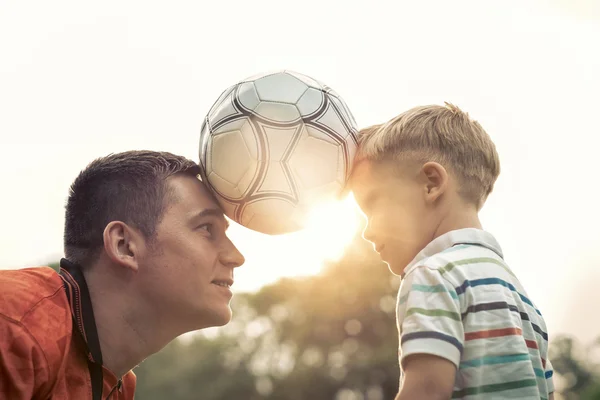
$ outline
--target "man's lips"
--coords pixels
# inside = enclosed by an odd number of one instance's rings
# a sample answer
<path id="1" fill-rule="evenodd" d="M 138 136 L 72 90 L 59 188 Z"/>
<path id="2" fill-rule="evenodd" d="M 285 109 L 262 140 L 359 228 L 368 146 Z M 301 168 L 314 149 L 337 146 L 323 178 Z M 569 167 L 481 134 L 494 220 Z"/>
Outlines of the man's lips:
<path id="1" fill-rule="evenodd" d="M 224 287 L 229 288 L 232 286 L 234 282 L 233 279 L 229 278 L 216 278 L 218 279 L 214 279 L 211 283 L 216 285 Z"/>

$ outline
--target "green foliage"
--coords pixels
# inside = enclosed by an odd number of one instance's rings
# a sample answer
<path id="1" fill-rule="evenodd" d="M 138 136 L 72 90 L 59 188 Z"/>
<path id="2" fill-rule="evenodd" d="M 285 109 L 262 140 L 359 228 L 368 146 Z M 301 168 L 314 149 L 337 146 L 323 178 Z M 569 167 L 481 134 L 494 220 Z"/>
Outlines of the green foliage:
<path id="1" fill-rule="evenodd" d="M 581 396 L 581 400 L 600 400 L 600 382 L 591 385 L 587 388 L 583 392 Z"/>
<path id="2" fill-rule="evenodd" d="M 326 267 L 322 273 L 310 278 L 282 280 L 255 293 L 236 295 L 232 304 L 234 315 L 232 322 L 211 336 L 199 331 L 191 340 L 178 339 L 135 369 L 138 378 L 137 398 L 146 400 L 163 399 L 198 399 L 209 400 L 242 399 L 312 400 L 351 399 L 376 400 L 394 398 L 398 388 L 397 334 L 395 322 L 395 301 L 399 282 L 377 258 L 365 242 L 358 238 L 343 259 Z M 578 342 L 567 336 L 557 336 L 550 344 L 550 358 L 555 369 L 558 392 L 564 399 L 600 400 L 600 384 L 597 366 L 584 356 L 594 350 L 578 351 Z"/>
<path id="3" fill-rule="evenodd" d="M 397 392 L 399 374 L 397 356 L 398 342 L 395 321 L 395 302 L 399 282 L 377 258 L 363 239 L 357 238 L 342 260 L 329 265 L 317 276 L 299 279 L 284 279 L 257 292 L 236 295 L 232 303 L 234 318 L 227 326 L 213 330 L 211 336 L 201 331 L 186 339 L 175 340 L 135 369 L 138 379 L 136 399 L 151 400 L 157 399 L 180 400 L 196 399 L 211 400 L 238 399 L 256 400 L 263 399 L 291 400 L 352 399 L 376 400 L 393 398 Z M 600 349 L 600 339 L 585 351 L 570 336 L 557 336 L 550 343 L 550 359 L 554 367 L 558 394 L 567 400 L 600 400 L 600 371 L 590 355 Z M 59 262 L 49 265 L 58 271 Z"/>
<path id="4" fill-rule="evenodd" d="M 301 279 L 284 279 L 256 293 L 237 295 L 232 304 L 234 319 L 230 324 L 218 330 L 218 336 L 210 338 L 198 333 L 192 341 L 177 340 L 143 363 L 135 370 L 138 377 L 137 397 L 141 399 L 251 399 L 313 400 L 334 399 L 344 392 L 347 398 L 382 399 L 393 398 L 398 389 L 397 335 L 395 321 L 395 299 L 399 281 L 371 252 L 363 241 L 358 238 L 343 260 L 327 266 L 319 276 Z"/>
<path id="5" fill-rule="evenodd" d="M 555 374 L 559 376 L 563 382 L 559 392 L 565 399 L 596 400 L 600 400 L 600 376 L 598 368 L 591 356 L 600 346 L 600 341 L 595 342 L 588 348 L 584 350 L 581 347 L 571 336 L 561 335 L 551 341 L 549 349 L 549 357 L 553 365 Z"/>

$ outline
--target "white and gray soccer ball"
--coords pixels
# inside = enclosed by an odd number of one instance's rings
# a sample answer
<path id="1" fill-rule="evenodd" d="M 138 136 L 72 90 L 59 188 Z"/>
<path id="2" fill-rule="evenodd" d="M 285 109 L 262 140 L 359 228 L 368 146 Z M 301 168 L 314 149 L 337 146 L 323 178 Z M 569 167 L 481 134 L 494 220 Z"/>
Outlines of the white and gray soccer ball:
<path id="1" fill-rule="evenodd" d="M 343 99 L 331 88 L 316 80 L 302 74 L 286 70 L 247 78 L 224 91 L 208 112 L 201 129 L 199 151 L 202 178 L 212 189 L 228 217 L 249 229 L 268 234 L 283 234 L 303 229 L 307 214 L 315 205 L 335 199 L 341 194 L 350 173 L 357 145 L 357 130 L 354 118 Z"/>

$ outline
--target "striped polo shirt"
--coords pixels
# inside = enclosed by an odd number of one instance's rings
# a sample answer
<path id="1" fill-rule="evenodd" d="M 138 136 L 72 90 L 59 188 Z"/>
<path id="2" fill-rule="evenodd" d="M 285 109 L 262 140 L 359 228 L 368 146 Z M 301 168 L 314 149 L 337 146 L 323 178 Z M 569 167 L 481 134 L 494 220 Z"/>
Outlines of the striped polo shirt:
<path id="1" fill-rule="evenodd" d="M 507 398 L 530 399 L 546 399 L 554 390 L 552 378 L 553 370 L 548 358 L 548 335 L 543 317 L 515 275 L 505 263 L 500 246 L 491 234 L 480 229 L 468 228 L 449 232 L 437 238 L 424 248 L 404 270 L 397 303 L 397 320 L 400 339 L 400 366 L 407 355 L 425 353 L 445 358 L 456 365 L 457 371 L 452 399 L 498 399 Z M 400 385 L 403 378 L 401 370 Z"/>

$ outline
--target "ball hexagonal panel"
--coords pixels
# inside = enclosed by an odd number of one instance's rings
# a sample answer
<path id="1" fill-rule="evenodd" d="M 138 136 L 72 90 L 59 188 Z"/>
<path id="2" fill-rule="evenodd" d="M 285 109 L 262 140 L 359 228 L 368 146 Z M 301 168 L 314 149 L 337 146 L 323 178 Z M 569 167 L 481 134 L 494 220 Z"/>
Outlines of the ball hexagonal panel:
<path id="1" fill-rule="evenodd" d="M 246 82 L 239 85 L 237 95 L 239 101 L 241 105 L 245 108 L 249 110 L 255 110 L 256 106 L 260 103 L 260 99 L 257 92 L 253 82 Z"/>
<path id="2" fill-rule="evenodd" d="M 207 176 L 208 181 L 213 188 L 218 194 L 224 198 L 231 199 L 241 199 L 242 194 L 235 185 L 223 178 L 213 171 L 211 171 Z"/>
<path id="3" fill-rule="evenodd" d="M 326 132 L 320 128 L 313 126 L 306 126 L 306 131 L 308 135 L 316 139 L 322 140 L 333 145 L 337 146 L 342 144 L 340 138 L 333 136 L 329 133 Z"/>
<path id="4" fill-rule="evenodd" d="M 345 121 L 348 126 L 356 126 L 356 122 L 352 114 L 348 108 L 344 101 L 337 97 L 333 96 L 330 97 L 330 98 L 332 102 L 336 105 L 336 109 L 340 114 L 341 116 Z"/>
<path id="5" fill-rule="evenodd" d="M 268 162 L 264 179 L 260 185 L 258 193 L 264 192 L 275 193 L 279 192 L 283 194 L 292 195 L 293 193 L 291 178 L 287 174 L 282 163 L 278 162 Z"/>
<path id="6" fill-rule="evenodd" d="M 235 88 L 236 87 L 228 89 L 224 94 L 223 98 L 219 102 L 214 105 L 209 113 L 208 118 L 212 126 L 219 123 L 222 120 L 227 117 L 233 116 L 238 113 L 237 109 L 233 106 L 233 96 Z"/>
<path id="7" fill-rule="evenodd" d="M 290 104 L 266 101 L 261 101 L 254 110 L 257 115 L 275 123 L 287 123 L 299 120 L 300 118 L 300 114 L 295 104 Z"/>
<path id="8" fill-rule="evenodd" d="M 296 104 L 296 106 L 302 116 L 308 116 L 318 111 L 322 107 L 325 100 L 325 95 L 322 90 L 313 88 L 309 88 L 300 98 Z"/>
<path id="9" fill-rule="evenodd" d="M 339 163 L 339 156 L 340 146 L 332 144 L 326 141 L 312 137 L 304 132 L 289 160 L 289 166 L 298 182 L 303 189 L 324 185 L 336 180 L 340 166 Z"/>
<path id="10" fill-rule="evenodd" d="M 292 147 L 297 140 L 298 130 L 298 126 L 286 127 L 276 127 L 265 125 L 261 125 L 260 127 L 265 134 L 266 142 L 268 149 L 268 161 L 282 161 L 290 151 L 293 151 Z"/>
<path id="11" fill-rule="evenodd" d="M 277 73 L 279 74 L 270 75 L 257 79 L 254 83 L 260 100 L 281 103 L 295 104 L 302 95 L 308 88 L 306 84 L 294 76 L 284 73 Z"/>
<path id="12" fill-rule="evenodd" d="M 327 109 L 317 120 L 320 124 L 328 128 L 328 130 L 341 138 L 344 138 L 352 134 L 348 126 L 343 122 L 335 107 L 331 103 Z"/>
<path id="13" fill-rule="evenodd" d="M 212 111 L 219 107 L 222 103 L 224 99 L 232 94 L 236 87 L 236 85 L 233 85 L 222 92 L 218 99 L 215 101 L 209 112 L 209 119 L 211 113 L 212 115 Z"/>
<path id="14" fill-rule="evenodd" d="M 297 230 L 301 227 L 298 220 L 292 218 L 297 207 L 284 200 L 274 198 L 270 198 L 249 203 L 245 205 L 241 218 L 241 224 L 251 229 L 261 232 L 267 231 L 271 234 L 281 234 Z"/>
<path id="15" fill-rule="evenodd" d="M 308 86 L 312 88 L 319 89 L 319 90 L 323 89 L 323 84 L 317 80 L 300 73 L 293 71 L 286 70 L 285 73 L 289 75 L 293 76 L 303 82 Z"/>
<path id="16" fill-rule="evenodd" d="M 230 184 L 235 187 L 245 175 L 246 171 L 251 167 L 252 158 L 240 130 L 234 130 L 219 134 L 213 138 L 211 157 L 212 155 L 211 171 L 215 173 Z M 235 160 L 235 162 L 224 163 L 219 161 L 228 159 Z"/>
<path id="17" fill-rule="evenodd" d="M 237 185 L 237 189 L 239 193 L 243 196 L 248 195 L 248 192 L 254 182 L 258 179 L 259 165 L 258 161 L 252 160 L 246 172 Z"/>
<path id="18" fill-rule="evenodd" d="M 258 160 L 259 154 L 258 134 L 255 130 L 254 126 L 249 118 L 244 118 L 242 124 L 239 129 L 246 145 L 249 153 L 254 160 Z"/>

